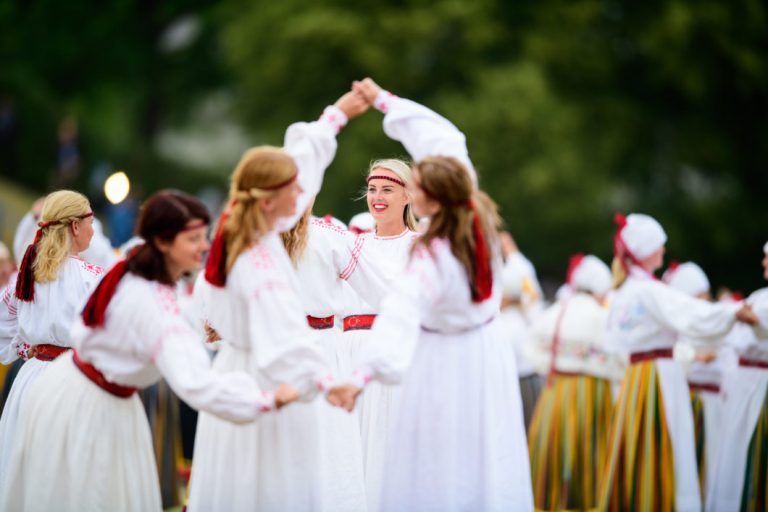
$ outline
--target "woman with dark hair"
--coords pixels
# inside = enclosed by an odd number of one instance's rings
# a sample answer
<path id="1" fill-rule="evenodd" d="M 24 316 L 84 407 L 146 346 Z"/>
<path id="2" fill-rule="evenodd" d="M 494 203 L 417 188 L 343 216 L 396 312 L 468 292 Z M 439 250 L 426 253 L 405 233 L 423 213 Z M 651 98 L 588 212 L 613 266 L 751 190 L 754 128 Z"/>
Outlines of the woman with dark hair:
<path id="1" fill-rule="evenodd" d="M 200 201 L 181 192 L 165 191 L 153 195 L 142 207 L 136 232 L 146 241 L 110 270 L 98 285 L 71 330 L 75 351 L 58 358 L 30 390 L 20 413 L 16 442 L 8 467 L 8 475 L 0 491 L 0 510 L 161 510 L 157 471 L 146 416 L 136 391 L 164 377 L 176 393 L 189 404 L 233 422 L 246 423 L 298 396 L 288 385 L 274 393 L 261 392 L 252 378 L 242 373 L 214 374 L 209 368 L 209 359 L 197 335 L 180 315 L 174 285 L 182 274 L 198 270 L 209 245 L 206 236 L 209 214 Z"/>
<path id="2" fill-rule="evenodd" d="M 463 134 L 450 122 L 425 107 L 383 91 L 368 78 L 355 88 L 386 112 L 384 124 L 387 135 L 402 142 L 415 160 L 409 191 L 416 216 L 430 219 L 427 229 L 415 242 L 405 271 L 383 302 L 369 341 L 362 349 L 352 383 L 336 387 L 327 395 L 330 402 L 352 409 L 359 394 L 372 379 L 387 383 L 402 382 L 402 398 L 389 434 L 380 507 L 381 511 L 533 510 L 528 458 L 513 347 L 500 339 L 497 322 L 501 295 L 501 260 L 496 233 L 499 220 L 494 203 L 476 187 L 476 176 L 468 156 Z"/>

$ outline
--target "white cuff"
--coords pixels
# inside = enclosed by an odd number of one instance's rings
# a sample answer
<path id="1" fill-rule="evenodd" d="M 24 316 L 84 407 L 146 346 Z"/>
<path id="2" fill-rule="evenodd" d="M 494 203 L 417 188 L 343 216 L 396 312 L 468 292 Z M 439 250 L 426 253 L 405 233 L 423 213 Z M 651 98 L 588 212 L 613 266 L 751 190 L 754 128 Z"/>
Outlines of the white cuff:
<path id="1" fill-rule="evenodd" d="M 373 103 L 373 107 L 385 114 L 389 111 L 392 101 L 398 97 L 388 91 L 382 89 L 377 96 Z"/>
<path id="2" fill-rule="evenodd" d="M 316 382 L 318 390 L 324 393 L 328 391 L 332 388 L 335 383 L 335 378 L 330 374 L 323 377 Z"/>
<path id="3" fill-rule="evenodd" d="M 363 367 L 356 370 L 352 373 L 350 382 L 359 389 L 363 389 L 372 379 L 372 373 L 369 368 Z"/>
<path id="4" fill-rule="evenodd" d="M 276 408 L 275 400 L 275 396 L 273 392 L 262 391 L 257 398 L 257 406 L 260 413 L 266 413 Z"/>
<path id="5" fill-rule="evenodd" d="M 328 124 L 334 131 L 337 135 L 345 125 L 346 126 L 348 119 L 345 113 L 337 107 L 333 105 L 329 105 L 324 110 L 318 121 Z"/>
<path id="6" fill-rule="evenodd" d="M 28 354 L 29 349 L 30 351 L 31 346 L 27 342 L 23 342 L 17 346 L 17 353 L 18 357 L 26 361 L 29 359 Z"/>

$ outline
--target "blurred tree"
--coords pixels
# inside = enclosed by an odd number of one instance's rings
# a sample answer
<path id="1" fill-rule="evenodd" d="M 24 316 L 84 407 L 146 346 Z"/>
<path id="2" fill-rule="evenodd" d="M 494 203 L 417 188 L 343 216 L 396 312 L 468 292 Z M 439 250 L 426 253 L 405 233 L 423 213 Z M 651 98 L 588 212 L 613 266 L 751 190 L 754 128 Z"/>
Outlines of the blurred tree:
<path id="1" fill-rule="evenodd" d="M 747 290 L 761 285 L 758 263 L 768 224 L 768 208 L 762 196 L 768 188 L 768 143 L 768 7 L 758 0 L 673 0 L 630 3 L 613 0 L 477 0 L 397 0 L 365 4 L 343 0 L 310 3 L 298 0 L 157 1 L 96 3 L 39 1 L 0 4 L 0 93 L 13 99 L 18 122 L 20 180 L 35 185 L 53 167 L 55 126 L 66 113 L 78 117 L 85 158 L 133 168 L 147 191 L 170 184 L 191 190 L 207 181 L 222 185 L 239 155 L 234 149 L 228 163 L 191 168 L 182 160 L 158 156 L 158 135 L 166 128 L 190 125 L 201 101 L 212 96 L 227 98 L 213 115 L 235 119 L 249 129 L 245 142 L 280 144 L 286 125 L 315 116 L 360 77 L 371 76 L 396 93 L 424 103 L 450 118 L 467 134 L 472 159 L 521 246 L 545 275 L 562 278 L 569 252 L 588 251 L 610 258 L 613 212 L 642 211 L 657 216 L 670 233 L 670 257 L 698 260 L 717 284 L 725 282 Z M 359 195 L 368 161 L 378 157 L 404 155 L 403 149 L 382 135 L 380 114 L 371 113 L 347 127 L 315 210 L 347 219 L 366 205 L 349 201 Z"/>

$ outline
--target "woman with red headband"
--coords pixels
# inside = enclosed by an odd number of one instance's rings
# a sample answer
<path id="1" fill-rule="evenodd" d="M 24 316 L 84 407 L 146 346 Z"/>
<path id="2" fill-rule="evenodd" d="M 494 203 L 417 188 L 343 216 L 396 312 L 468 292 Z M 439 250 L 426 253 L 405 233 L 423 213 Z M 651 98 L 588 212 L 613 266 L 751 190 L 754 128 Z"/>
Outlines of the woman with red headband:
<path id="1" fill-rule="evenodd" d="M 768 288 L 763 288 L 751 294 L 745 301 L 754 309 L 759 321 L 753 328 L 743 326 L 740 332 L 728 337 L 737 340 L 738 365 L 723 375 L 722 387 L 725 400 L 720 428 L 719 450 L 711 455 L 714 459 L 714 476 L 708 481 L 710 485 L 706 505 L 707 512 L 718 512 L 722 510 L 738 510 L 748 512 L 768 511 L 768 458 L 765 453 L 768 446 Z M 768 241 L 763 247 L 763 278 L 768 281 Z"/>
<path id="2" fill-rule="evenodd" d="M 19 415 L 18 442 L 10 459 L 7 478 L 0 489 L 0 510 L 161 510 L 160 490 L 147 418 L 136 391 L 164 377 L 179 397 L 195 408 L 206 410 L 232 422 L 245 423 L 297 397 L 296 391 L 286 385 L 274 393 L 260 391 L 252 377 L 242 373 L 217 374 L 211 371 L 208 357 L 194 332 L 181 314 L 176 298 L 175 284 L 182 274 L 198 270 L 209 245 L 206 236 L 209 214 L 201 202 L 181 192 L 168 191 L 156 193 L 142 206 L 136 231 L 146 241 L 107 273 L 94 291 L 72 329 L 75 352 L 58 358 L 32 388 Z"/>
<path id="3" fill-rule="evenodd" d="M 88 263 L 77 256 L 89 247 L 93 232 L 93 213 L 86 197 L 74 191 L 62 190 L 48 195 L 44 203 L 34 242 L 28 246 L 18 272 L 4 290 L 3 303 L 0 307 L 0 357 L 2 364 L 9 364 L 18 358 L 29 359 L 21 368 L 12 386 L 0 420 L 0 485 L 6 476 L 5 466 L 15 443 L 14 436 L 20 406 L 26 399 L 27 391 L 54 359 L 72 347 L 70 328 L 77 313 L 103 273 L 102 268 Z"/>
<path id="4" fill-rule="evenodd" d="M 299 511 L 332 510 L 339 503 L 329 503 L 324 494 L 329 474 L 324 473 L 319 423 L 322 404 L 311 399 L 332 382 L 331 369 L 307 321 L 301 298 L 301 284 L 280 235 L 296 224 L 320 189 L 325 170 L 335 155 L 337 134 L 348 120 L 364 112 L 369 105 L 351 91 L 326 108 L 319 120 L 308 123 L 295 123 L 287 129 L 284 148 L 260 147 L 251 149 L 243 155 L 232 176 L 228 208 L 219 224 L 206 267 L 206 284 L 195 289 L 207 306 L 206 321 L 224 339 L 213 365 L 217 371 L 243 370 L 253 375 L 261 386 L 268 389 L 280 382 L 291 383 L 306 401 L 263 421 L 244 427 L 231 425 L 205 414 L 199 416 L 188 506 L 190 511 L 231 510 Z"/>
<path id="5" fill-rule="evenodd" d="M 611 382 L 620 380 L 623 368 L 620 360 L 606 353 L 604 345 L 608 312 L 603 303 L 611 287 L 611 274 L 608 266 L 595 256 L 578 254 L 571 258 L 566 281 L 570 292 L 541 314 L 531 325 L 530 358 L 549 377 L 536 406 L 529 430 L 529 446 L 535 505 L 537 510 L 547 511 L 564 510 L 596 510 L 599 468 L 604 458 L 612 410 Z"/>
<path id="6" fill-rule="evenodd" d="M 367 343 L 361 349 L 352 383 L 339 386 L 330 393 L 328 399 L 351 410 L 359 393 L 374 379 L 388 384 L 402 381 L 402 399 L 394 416 L 388 441 L 379 511 L 422 510 L 504 510 L 529 511 L 533 509 L 528 458 L 513 347 L 501 341 L 496 320 L 501 298 L 501 258 L 496 235 L 498 220 L 494 203 L 477 189 L 475 173 L 468 158 L 464 136 L 450 122 L 425 107 L 382 91 L 368 78 L 357 87 L 378 106 L 386 111 L 385 130 L 389 136 L 402 142 L 414 158 L 413 177 L 408 190 L 417 216 L 430 219 L 427 229 L 415 242 L 405 271 L 396 281 L 393 292 L 382 301 L 380 312 Z"/>
<path id="7" fill-rule="evenodd" d="M 757 320 L 750 308 L 741 304 L 712 304 L 671 288 L 653 276 L 662 265 L 667 236 L 660 224 L 649 215 L 633 214 L 627 217 L 617 216 L 618 229 L 614 241 L 615 256 L 613 264 L 615 293 L 610 308 L 607 333 L 607 348 L 628 357 L 629 362 L 618 397 L 608 442 L 608 454 L 601 479 L 600 508 L 606 510 L 652 509 L 657 510 L 699 511 L 701 507 L 690 397 L 684 370 L 672 357 L 674 344 L 680 335 L 707 338 L 725 335 L 737 320 L 752 322 Z"/>

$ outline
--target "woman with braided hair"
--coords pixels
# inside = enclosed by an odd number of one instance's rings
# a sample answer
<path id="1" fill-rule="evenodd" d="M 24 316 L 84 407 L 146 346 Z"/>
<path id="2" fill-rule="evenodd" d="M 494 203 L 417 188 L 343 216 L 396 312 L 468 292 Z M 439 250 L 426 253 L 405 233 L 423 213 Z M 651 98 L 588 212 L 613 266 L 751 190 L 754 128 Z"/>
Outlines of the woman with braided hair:
<path id="1" fill-rule="evenodd" d="M 20 407 L 32 383 L 50 366 L 50 362 L 72 347 L 70 328 L 77 313 L 103 273 L 102 268 L 88 263 L 77 256 L 88 248 L 93 234 L 93 213 L 86 197 L 74 191 L 62 190 L 49 194 L 45 200 L 34 241 L 27 249 L 17 275 L 13 276 L 3 293 L 3 303 L 0 307 L 0 363 L 9 364 L 18 358 L 29 359 L 21 368 L 12 386 L 0 420 L 0 485 L 6 476 L 6 464 L 15 442 L 14 436 Z"/>
<path id="2" fill-rule="evenodd" d="M 319 422 L 323 404 L 312 399 L 332 382 L 330 364 L 317 343 L 318 337 L 307 324 L 307 314 L 301 300 L 301 283 L 280 235 L 298 222 L 321 187 L 324 173 L 336 153 L 336 135 L 348 120 L 367 110 L 367 103 L 351 91 L 327 108 L 318 121 L 293 123 L 286 132 L 284 148 L 259 146 L 245 152 L 232 175 L 228 207 L 220 221 L 206 267 L 205 280 L 194 292 L 205 306 L 204 319 L 223 338 L 213 367 L 218 371 L 242 370 L 252 375 L 263 389 L 271 389 L 279 382 L 291 383 L 305 401 L 257 424 L 244 427 L 231 425 L 203 413 L 198 421 L 188 507 L 190 511 L 231 510 L 294 511 L 341 510 L 340 504 L 327 494 L 329 473 L 324 471 Z"/>
<path id="3" fill-rule="evenodd" d="M 181 314 L 177 301 L 175 284 L 182 274 L 198 270 L 209 245 L 206 236 L 209 215 L 203 203 L 182 192 L 162 191 L 149 198 L 142 207 L 136 230 L 146 242 L 113 267 L 102 279 L 75 320 L 71 332 L 75 350 L 58 358 L 31 388 L 20 411 L 17 438 L 8 466 L 8 474 L 0 489 L 0 510 L 46 510 L 69 511 L 95 510 L 158 511 L 162 509 L 157 472 L 146 414 L 136 392 L 164 377 L 179 397 L 192 406 L 237 423 L 248 423 L 298 397 L 290 386 L 282 386 L 274 392 L 261 392 L 252 377 L 240 372 L 217 374 L 210 370 L 210 361 L 196 334 Z"/>
<path id="4" fill-rule="evenodd" d="M 385 132 L 403 143 L 415 161 L 409 192 L 416 216 L 429 219 L 427 230 L 415 241 L 404 273 L 396 281 L 393 292 L 384 298 L 368 343 L 361 349 L 351 383 L 335 387 L 327 398 L 351 411 L 358 396 L 373 379 L 386 383 L 402 383 L 402 398 L 395 415 L 388 441 L 379 511 L 417 510 L 421 511 L 500 510 L 529 511 L 533 509 L 528 458 L 513 346 L 501 342 L 497 319 L 501 297 L 501 257 L 496 232 L 499 220 L 494 203 L 476 187 L 477 179 L 467 153 L 464 137 L 450 122 L 425 107 L 382 91 L 368 78 L 357 87 L 386 111 Z"/>

